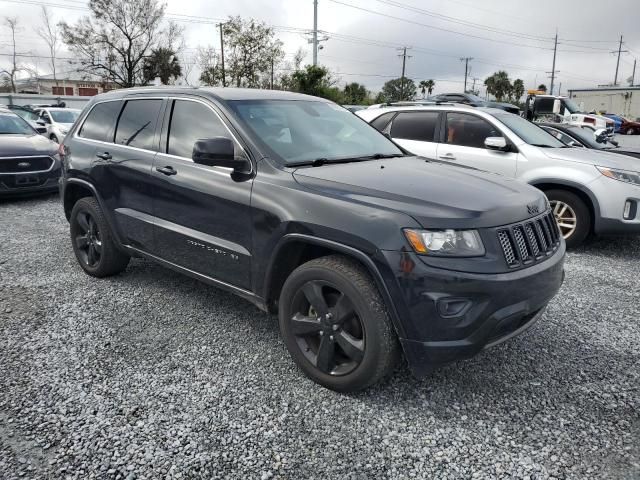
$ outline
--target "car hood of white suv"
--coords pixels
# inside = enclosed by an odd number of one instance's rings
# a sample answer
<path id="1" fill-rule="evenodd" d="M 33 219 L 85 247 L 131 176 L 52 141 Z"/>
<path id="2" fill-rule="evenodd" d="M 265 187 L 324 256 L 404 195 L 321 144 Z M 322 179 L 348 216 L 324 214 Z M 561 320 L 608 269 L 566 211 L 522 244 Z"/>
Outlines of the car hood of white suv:
<path id="1" fill-rule="evenodd" d="M 640 171 L 640 161 L 633 157 L 598 150 L 582 148 L 539 148 L 540 151 L 550 158 L 557 160 L 569 161 L 601 166 L 618 169 Z"/>

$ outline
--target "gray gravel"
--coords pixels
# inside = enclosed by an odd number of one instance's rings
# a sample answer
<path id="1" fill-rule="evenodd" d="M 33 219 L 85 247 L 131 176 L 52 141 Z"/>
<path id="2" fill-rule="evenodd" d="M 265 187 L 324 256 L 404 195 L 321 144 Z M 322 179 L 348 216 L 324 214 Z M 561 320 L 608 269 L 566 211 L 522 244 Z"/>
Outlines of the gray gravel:
<path id="1" fill-rule="evenodd" d="M 451 365 L 418 382 L 402 370 L 386 383 L 359 395 L 345 396 L 323 389 L 305 378 L 293 365 L 279 337 L 276 320 L 242 300 L 145 261 L 134 260 L 123 274 L 103 281 L 88 277 L 75 263 L 57 196 L 26 200 L 0 201 L 0 478 L 289 478 L 294 479 L 453 478 L 640 478 L 640 274 L 640 238 L 600 240 L 568 256 L 566 284 L 541 321 L 525 335 L 470 360 Z"/>

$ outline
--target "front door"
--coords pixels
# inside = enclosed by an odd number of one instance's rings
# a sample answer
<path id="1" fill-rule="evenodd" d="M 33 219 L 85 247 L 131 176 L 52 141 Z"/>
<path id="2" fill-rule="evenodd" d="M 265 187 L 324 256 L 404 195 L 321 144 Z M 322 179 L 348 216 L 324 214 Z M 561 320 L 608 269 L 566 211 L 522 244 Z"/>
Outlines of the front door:
<path id="1" fill-rule="evenodd" d="M 486 137 L 504 137 L 499 128 L 480 116 L 471 113 L 449 112 L 446 115 L 446 122 L 444 134 L 444 142 L 438 144 L 437 153 L 438 159 L 455 164 L 463 165 L 511 177 L 516 175 L 518 153 L 493 150 L 486 148 L 484 144 Z"/>
<path id="2" fill-rule="evenodd" d="M 212 106 L 203 101 L 187 99 L 174 99 L 167 107 L 163 131 L 161 152 L 156 159 L 153 174 L 155 179 L 154 208 L 156 240 L 159 254 L 163 259 L 193 271 L 240 288 L 250 288 L 251 250 L 251 224 L 250 199 L 252 179 L 232 177 L 232 170 L 228 168 L 207 166 L 194 163 L 191 158 L 196 140 L 221 136 L 234 137 Z M 236 142 L 236 155 L 245 155 L 241 145 Z"/>

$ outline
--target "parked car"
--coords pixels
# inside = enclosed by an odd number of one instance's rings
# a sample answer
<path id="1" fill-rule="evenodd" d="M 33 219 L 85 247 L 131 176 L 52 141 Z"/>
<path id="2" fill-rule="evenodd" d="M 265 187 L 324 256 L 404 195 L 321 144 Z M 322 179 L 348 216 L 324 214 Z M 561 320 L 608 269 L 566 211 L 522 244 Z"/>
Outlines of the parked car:
<path id="1" fill-rule="evenodd" d="M 602 115 L 613 120 L 614 124 L 614 133 L 620 133 L 620 130 L 624 119 L 621 117 L 617 115 L 605 113 Z"/>
<path id="2" fill-rule="evenodd" d="M 352 112 L 353 113 L 354 113 L 359 110 L 365 109 L 368 107 L 365 105 L 343 105 L 343 107 Z"/>
<path id="3" fill-rule="evenodd" d="M 57 150 L 57 145 L 39 134 L 23 119 L 11 110 L 0 108 L 0 196 L 21 195 L 57 191 L 61 169 L 61 165 Z"/>
<path id="4" fill-rule="evenodd" d="M 622 118 L 622 122 L 619 129 L 619 133 L 627 135 L 633 135 L 640 134 L 640 122 L 621 117 Z"/>
<path id="5" fill-rule="evenodd" d="M 40 125 L 47 127 L 47 136 L 56 143 L 61 143 L 64 139 L 69 130 L 80 114 L 82 110 L 56 107 L 50 107 L 46 108 L 39 108 L 35 110 L 40 118 Z"/>
<path id="6" fill-rule="evenodd" d="M 522 183 L 470 169 L 459 168 L 413 156 L 343 108 L 327 100 L 289 92 L 226 88 L 222 89 L 173 87 L 118 90 L 93 97 L 63 143 L 64 169 L 61 192 L 74 252 L 81 267 L 90 275 L 101 278 L 125 270 L 131 256 L 140 256 L 241 296 L 267 311 L 279 311 L 280 332 L 292 357 L 306 375 L 328 388 L 348 392 L 371 386 L 393 370 L 402 350 L 415 375 L 423 375 L 438 365 L 474 355 L 529 328 L 562 284 L 565 244 L 556 227 L 547 199 L 540 191 Z"/>
<path id="7" fill-rule="evenodd" d="M 38 133 L 42 135 L 47 135 L 47 128 L 44 126 L 38 123 L 39 117 L 37 113 L 30 109 L 26 107 L 12 105 L 5 107 L 12 111 L 18 115 L 30 124 L 33 129 Z"/>
<path id="8" fill-rule="evenodd" d="M 364 110 L 356 113 L 410 152 L 430 158 L 513 177 L 540 188 L 550 200 L 556 219 L 568 246 L 573 247 L 580 245 L 592 231 L 597 234 L 640 233 L 640 217 L 637 206 L 640 198 L 640 171 L 636 159 L 593 150 L 570 148 L 536 125 L 516 115 L 507 115 L 498 109 L 470 108 L 451 106 L 434 106 L 430 107 L 396 107 L 380 111 Z"/>
<path id="9" fill-rule="evenodd" d="M 567 146 L 588 148 L 640 158 L 640 147 L 620 147 L 617 141 L 612 141 L 608 136 L 605 130 L 594 130 L 587 127 L 581 127 L 564 124 L 545 124 L 541 123 L 540 126 Z"/>
<path id="10" fill-rule="evenodd" d="M 466 93 L 443 93 L 428 98 L 428 100 L 439 102 L 445 102 L 462 104 L 477 107 L 482 107 L 497 108 L 518 115 L 520 114 L 520 108 L 515 105 L 508 103 L 491 101 L 485 100 L 475 95 Z"/>

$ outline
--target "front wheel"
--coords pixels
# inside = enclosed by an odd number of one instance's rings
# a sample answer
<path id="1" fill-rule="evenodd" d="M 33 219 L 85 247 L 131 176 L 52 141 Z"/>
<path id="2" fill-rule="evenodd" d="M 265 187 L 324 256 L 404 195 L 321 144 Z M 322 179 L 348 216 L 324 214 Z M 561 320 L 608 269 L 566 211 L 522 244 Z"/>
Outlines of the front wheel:
<path id="1" fill-rule="evenodd" d="M 59 141 L 58 137 L 54 134 L 50 136 L 50 139 L 56 143 L 59 143 Z"/>
<path id="2" fill-rule="evenodd" d="M 282 337 L 293 359 L 305 374 L 314 381 L 330 389 L 342 392 L 358 391 L 373 385 L 393 371 L 399 357 L 398 341 L 381 297 L 371 278 L 361 265 L 347 258 L 335 255 L 309 261 L 293 271 L 284 284 L 279 301 L 279 320 Z"/>
<path id="3" fill-rule="evenodd" d="M 565 190 L 548 190 L 545 193 L 550 203 L 552 210 L 560 231 L 566 242 L 568 248 L 577 247 L 583 243 L 591 231 L 591 218 L 589 210 L 587 206 L 582 199 L 573 193 Z"/>
<path id="4" fill-rule="evenodd" d="M 628 130 L 627 128 L 626 134 L 629 135 L 634 135 L 636 133 L 634 129 L 635 128 L 629 128 Z"/>

